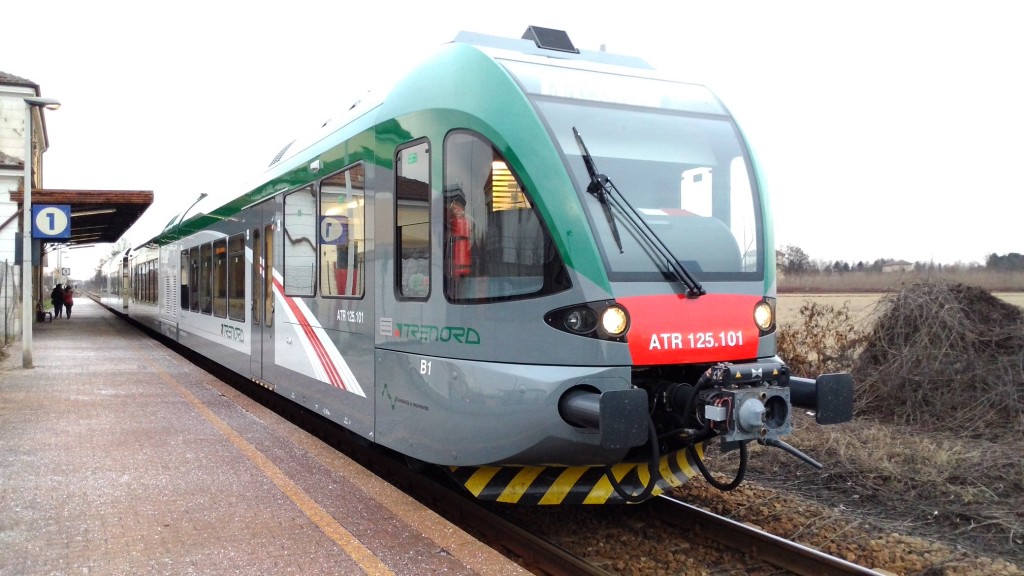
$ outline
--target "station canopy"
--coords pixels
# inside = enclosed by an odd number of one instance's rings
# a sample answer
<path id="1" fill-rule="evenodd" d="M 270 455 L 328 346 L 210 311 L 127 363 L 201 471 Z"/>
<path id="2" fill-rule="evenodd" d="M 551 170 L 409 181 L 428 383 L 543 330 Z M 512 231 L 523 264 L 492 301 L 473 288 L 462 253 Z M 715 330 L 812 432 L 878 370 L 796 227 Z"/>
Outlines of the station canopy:
<path id="1" fill-rule="evenodd" d="M 70 239 L 58 241 L 75 246 L 117 242 L 152 204 L 154 195 L 152 191 L 97 190 L 47 189 L 32 189 L 32 205 L 69 205 L 71 212 L 71 234 Z M 11 191 L 11 200 L 18 203 L 23 203 L 24 191 Z"/>

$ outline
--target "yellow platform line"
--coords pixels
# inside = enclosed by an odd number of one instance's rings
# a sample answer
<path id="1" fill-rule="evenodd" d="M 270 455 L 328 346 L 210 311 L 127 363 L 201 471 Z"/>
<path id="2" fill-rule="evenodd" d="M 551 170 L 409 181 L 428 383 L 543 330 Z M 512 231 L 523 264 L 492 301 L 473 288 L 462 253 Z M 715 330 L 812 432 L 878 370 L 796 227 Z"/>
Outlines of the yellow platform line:
<path id="1" fill-rule="evenodd" d="M 291 500 L 317 527 L 359 565 L 366 574 L 375 575 L 391 575 L 395 574 L 380 559 L 309 496 L 277 466 L 268 458 L 236 432 L 168 373 L 146 357 L 146 361 L 166 383 L 170 385 L 220 432 Z"/>

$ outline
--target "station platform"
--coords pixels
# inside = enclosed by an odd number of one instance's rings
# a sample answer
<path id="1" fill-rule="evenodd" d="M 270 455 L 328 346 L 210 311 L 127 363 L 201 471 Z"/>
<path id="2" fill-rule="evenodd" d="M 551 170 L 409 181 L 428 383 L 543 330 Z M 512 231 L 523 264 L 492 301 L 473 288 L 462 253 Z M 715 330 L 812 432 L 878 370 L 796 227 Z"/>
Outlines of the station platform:
<path id="1" fill-rule="evenodd" d="M 33 324 L 33 369 L 23 369 L 20 341 L 0 351 L 0 574 L 24 575 L 47 574 L 525 574 L 529 573 L 326 445 L 190 363 L 99 304 L 81 296 L 75 303 L 71 317 Z"/>

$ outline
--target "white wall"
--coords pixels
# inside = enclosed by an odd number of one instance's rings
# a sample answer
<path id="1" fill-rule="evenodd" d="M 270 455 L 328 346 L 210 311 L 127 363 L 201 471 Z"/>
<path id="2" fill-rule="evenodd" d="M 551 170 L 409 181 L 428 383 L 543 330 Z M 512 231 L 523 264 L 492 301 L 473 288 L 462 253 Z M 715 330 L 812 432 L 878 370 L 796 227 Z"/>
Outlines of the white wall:
<path id="1" fill-rule="evenodd" d="M 10 193 L 20 189 L 24 170 L 23 166 L 12 166 L 2 165 L 0 169 L 0 225 L 7 224 L 0 229 L 0 347 L 20 337 L 21 288 L 20 269 L 15 266 L 14 258 L 16 234 L 20 226 L 21 218 L 9 219 L 18 212 L 18 204 L 11 201 Z M 10 157 L 24 160 L 24 132 L 26 116 L 24 98 L 36 96 L 35 89 L 28 87 L 0 85 L 0 150 Z"/>

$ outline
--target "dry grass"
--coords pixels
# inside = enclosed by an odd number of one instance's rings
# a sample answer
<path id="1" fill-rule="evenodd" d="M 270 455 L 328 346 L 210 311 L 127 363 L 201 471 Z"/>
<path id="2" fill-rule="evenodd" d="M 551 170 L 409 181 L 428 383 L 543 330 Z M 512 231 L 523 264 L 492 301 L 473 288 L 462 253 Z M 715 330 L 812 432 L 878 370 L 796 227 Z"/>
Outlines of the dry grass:
<path id="1" fill-rule="evenodd" d="M 1024 292 L 1024 271 L 995 271 L 982 268 L 962 270 L 951 267 L 941 271 L 901 272 L 884 273 L 874 272 L 850 272 L 826 274 L 822 273 L 795 275 L 787 275 L 779 279 L 779 291 L 783 293 L 844 293 L 885 292 L 897 290 L 906 285 L 918 282 L 938 283 L 962 283 L 981 288 L 991 292 Z"/>
<path id="2" fill-rule="evenodd" d="M 824 464 L 824 469 L 817 471 L 789 457 L 766 457 L 768 448 L 758 447 L 751 457 L 748 479 L 852 517 L 882 538 L 882 534 L 902 534 L 943 544 L 953 550 L 961 550 L 1022 565 L 1024 561 L 1024 483 L 1024 468 L 1017 448 L 1003 439 L 993 441 L 924 434 L 912 427 L 902 427 L 866 419 L 827 428 L 817 427 L 808 416 L 801 415 L 797 423 L 798 430 L 789 441 Z M 944 561 L 935 559 L 934 569 L 956 560 L 952 557 Z M 926 574 L 956 574 L 958 570 L 951 568 Z"/>
<path id="3" fill-rule="evenodd" d="M 778 331 L 778 349 L 785 352 L 784 357 L 793 374 L 815 376 L 826 373 L 849 371 L 849 367 L 853 365 L 856 355 L 863 346 L 864 333 L 857 325 L 846 302 L 839 306 L 813 301 L 805 301 L 798 312 L 801 323 L 795 330 L 788 326 Z"/>
<path id="4" fill-rule="evenodd" d="M 941 282 L 911 284 L 884 297 L 870 315 L 871 322 L 855 322 L 847 306 L 807 303 L 800 309 L 800 321 L 780 333 L 780 356 L 795 359 L 794 373 L 814 375 L 839 369 L 855 373 L 857 417 L 853 423 L 821 428 L 811 421 L 799 422 L 792 443 L 826 464 L 825 473 L 812 471 L 791 458 L 752 459 L 753 472 L 795 491 L 813 492 L 873 513 L 877 518 L 918 535 L 926 535 L 1020 563 L 1024 561 L 1024 465 L 1020 455 L 1024 418 L 1024 317 L 1019 307 L 1009 305 L 979 288 Z"/>

